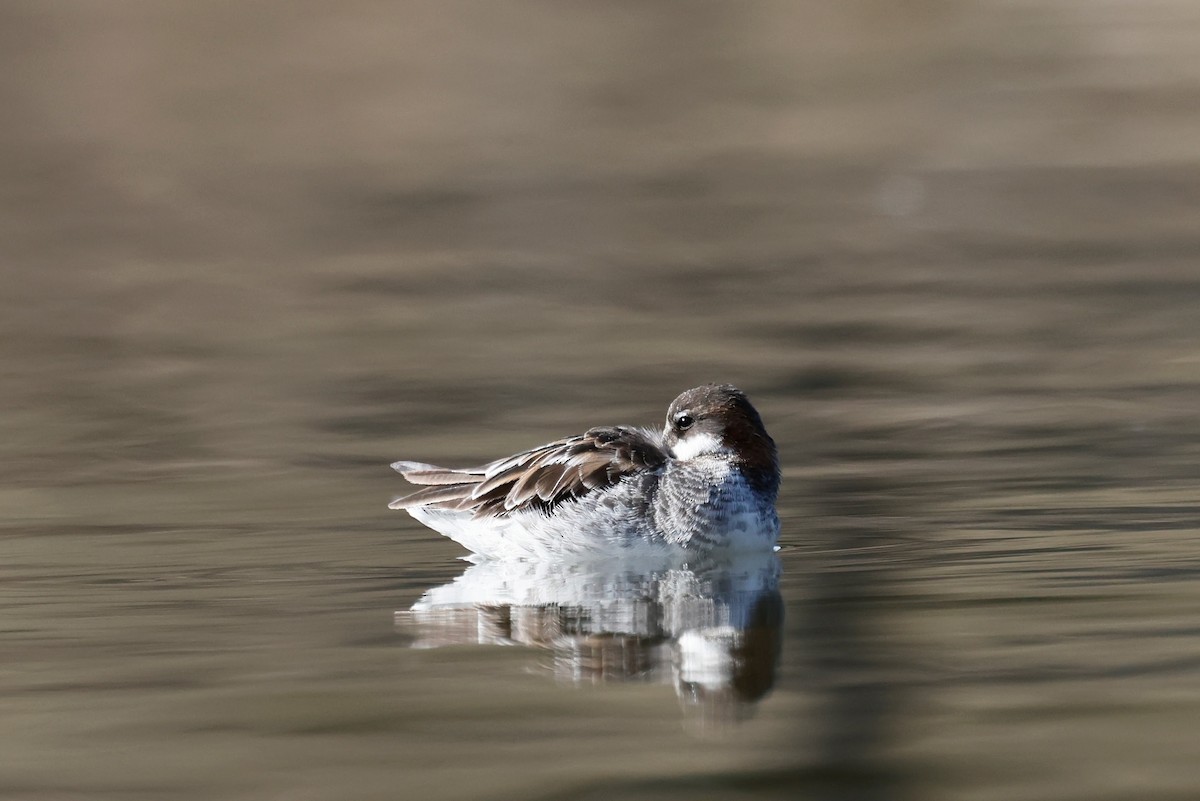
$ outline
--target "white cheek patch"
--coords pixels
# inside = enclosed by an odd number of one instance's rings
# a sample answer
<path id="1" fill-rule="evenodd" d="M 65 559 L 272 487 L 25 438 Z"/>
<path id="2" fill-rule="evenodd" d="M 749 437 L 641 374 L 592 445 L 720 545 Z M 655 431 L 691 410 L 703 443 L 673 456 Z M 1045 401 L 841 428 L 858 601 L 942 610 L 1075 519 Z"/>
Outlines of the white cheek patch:
<path id="1" fill-rule="evenodd" d="M 673 448 L 675 458 L 680 461 L 692 459 L 702 455 L 724 452 L 727 450 L 718 439 L 710 434 L 697 432 L 678 441 Z"/>

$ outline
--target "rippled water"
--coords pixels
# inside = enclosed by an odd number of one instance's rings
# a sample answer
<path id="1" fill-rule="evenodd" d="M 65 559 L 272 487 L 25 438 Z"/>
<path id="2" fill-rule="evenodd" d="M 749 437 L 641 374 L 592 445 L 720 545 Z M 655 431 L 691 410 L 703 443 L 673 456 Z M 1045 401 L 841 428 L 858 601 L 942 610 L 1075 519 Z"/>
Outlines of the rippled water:
<path id="1" fill-rule="evenodd" d="M 1200 527 L 1196 489 L 1200 447 L 1200 56 L 1193 46 L 1200 18 L 1189 4 L 921 3 L 838 6 L 761 2 L 724 6 L 368 5 L 297 14 L 291 4 L 190 4 L 186 10 L 17 4 L 0 11 L 8 120 L 0 131 L 2 457 L 0 552 L 0 797 L 27 799 L 717 798 L 1194 799 L 1200 786 Z M 470 465 L 602 423 L 656 424 L 678 391 L 706 380 L 734 381 L 751 394 L 782 451 L 782 551 L 759 564 L 470 567 L 456 546 L 385 506 L 403 484 L 386 466 L 398 457 Z"/>

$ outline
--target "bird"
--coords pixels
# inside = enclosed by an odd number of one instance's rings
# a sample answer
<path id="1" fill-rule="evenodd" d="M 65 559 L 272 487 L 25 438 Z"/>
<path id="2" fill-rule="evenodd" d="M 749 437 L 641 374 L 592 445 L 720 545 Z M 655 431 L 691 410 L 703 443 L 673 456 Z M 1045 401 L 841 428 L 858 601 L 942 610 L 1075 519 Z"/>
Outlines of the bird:
<path id="1" fill-rule="evenodd" d="M 685 554 L 774 549 L 780 529 L 775 505 L 780 483 L 778 451 L 759 414 L 744 392 L 731 384 L 707 384 L 686 390 L 670 403 L 662 431 L 632 426 L 600 426 L 474 468 L 450 469 L 416 461 L 397 461 L 390 466 L 419 489 L 388 504 L 391 509 L 404 509 L 419 522 L 461 544 L 477 559 L 543 559 L 574 555 L 626 555 L 645 552 Z"/>

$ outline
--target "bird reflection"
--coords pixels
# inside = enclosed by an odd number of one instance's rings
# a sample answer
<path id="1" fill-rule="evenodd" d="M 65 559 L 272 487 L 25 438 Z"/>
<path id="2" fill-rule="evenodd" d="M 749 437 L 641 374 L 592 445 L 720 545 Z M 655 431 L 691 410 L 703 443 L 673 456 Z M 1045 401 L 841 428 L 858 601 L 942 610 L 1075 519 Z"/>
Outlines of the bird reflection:
<path id="1" fill-rule="evenodd" d="M 429 589 L 408 612 L 396 612 L 397 626 L 411 631 L 417 649 L 469 644 L 530 646 L 550 651 L 553 674 L 571 684 L 635 681 L 673 684 L 686 713 L 704 725 L 744 719 L 773 686 L 780 650 L 783 609 L 779 590 L 780 562 L 773 552 L 715 557 L 684 563 L 609 560 L 587 563 L 484 561 L 474 564 L 451 583 Z"/>

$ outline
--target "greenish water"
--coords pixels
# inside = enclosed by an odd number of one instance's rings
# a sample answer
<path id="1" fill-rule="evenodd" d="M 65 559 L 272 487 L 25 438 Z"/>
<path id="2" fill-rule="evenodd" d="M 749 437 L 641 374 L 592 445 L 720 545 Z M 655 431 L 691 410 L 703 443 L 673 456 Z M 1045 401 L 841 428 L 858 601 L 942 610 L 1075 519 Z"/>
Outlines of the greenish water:
<path id="1" fill-rule="evenodd" d="M 0 797 L 19 799 L 747 798 L 1194 799 L 1200 782 L 1194 732 L 1200 713 L 1200 560 L 1196 465 L 1200 459 L 1200 113 L 1200 17 L 1190 5 L 915 3 L 844 6 L 758 2 L 734 6 L 354 5 L 332 10 L 194 3 L 183 9 L 17 3 L 0 12 L 7 122 L 1 129 L 0 460 Z M 750 587 L 718 572 L 591 575 L 586 594 L 535 573 L 522 596 L 429 618 L 406 610 L 465 572 L 459 548 L 385 506 L 403 485 L 386 465 L 397 458 L 472 464 L 603 423 L 656 424 L 678 391 L 708 380 L 733 381 L 752 394 L 784 459 L 780 562 Z M 738 689 L 700 692 L 696 657 L 706 643 L 733 643 Z"/>

